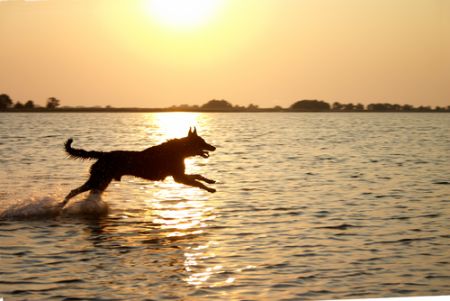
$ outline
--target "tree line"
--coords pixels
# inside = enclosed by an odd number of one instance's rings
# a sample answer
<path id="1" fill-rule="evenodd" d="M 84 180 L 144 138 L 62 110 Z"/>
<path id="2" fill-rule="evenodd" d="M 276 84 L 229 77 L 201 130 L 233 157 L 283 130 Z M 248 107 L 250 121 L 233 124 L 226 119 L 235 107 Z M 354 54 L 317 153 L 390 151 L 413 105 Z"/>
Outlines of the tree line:
<path id="1" fill-rule="evenodd" d="M 11 99 L 9 95 L 5 94 L 0 94 L 0 110 L 5 111 L 10 109 L 19 110 L 25 109 L 28 110 L 38 109 L 43 108 L 38 105 L 35 104 L 33 100 L 29 100 L 24 103 L 23 103 L 19 101 L 15 102 Z M 45 108 L 48 109 L 55 109 L 59 107 L 60 105 L 60 100 L 54 97 L 51 97 L 47 99 L 47 100 Z"/>
<path id="2" fill-rule="evenodd" d="M 317 111 L 324 112 L 328 111 L 337 112 L 361 112 L 365 111 L 372 112 L 450 112 L 450 105 L 445 107 L 437 106 L 433 108 L 430 106 L 420 106 L 416 107 L 412 105 L 406 104 L 405 105 L 386 103 L 371 103 L 366 106 L 360 103 L 355 104 L 351 103 L 345 103 L 335 102 L 330 105 L 330 104 L 324 101 L 318 100 L 302 100 L 298 101 L 291 105 L 289 109 L 293 111 Z"/>
<path id="3" fill-rule="evenodd" d="M 232 105 L 231 103 L 225 100 L 217 100 L 213 99 L 201 106 L 193 106 L 185 105 L 175 106 L 168 108 L 177 111 L 193 111 L 197 110 L 202 111 L 246 111 L 250 112 L 263 111 L 269 111 L 280 112 L 284 111 L 293 112 L 450 112 L 450 105 L 445 107 L 437 106 L 433 108 L 430 106 L 420 106 L 416 107 L 408 104 L 403 105 L 386 103 L 371 103 L 366 106 L 360 103 L 355 104 L 351 103 L 345 103 L 335 102 L 331 104 L 320 100 L 301 100 L 294 103 L 289 108 L 282 108 L 281 106 L 277 106 L 270 108 L 259 108 L 259 106 L 252 104 L 245 106 Z"/>
<path id="4" fill-rule="evenodd" d="M 387 103 L 371 103 L 367 105 L 348 103 L 335 102 L 331 104 L 321 100 L 301 100 L 297 101 L 287 108 L 279 106 L 275 106 L 271 108 L 261 108 L 257 105 L 251 103 L 247 106 L 233 105 L 229 101 L 222 99 L 221 100 L 213 99 L 202 105 L 188 105 L 186 104 L 157 109 L 143 108 L 115 108 L 111 106 L 101 107 L 88 107 L 82 108 L 66 107 L 60 108 L 61 103 L 59 99 L 52 97 L 48 98 L 45 107 L 38 106 L 31 99 L 24 103 L 19 102 L 15 102 L 6 94 L 0 94 L 0 111 L 96 111 L 110 111 L 114 112 L 123 111 L 131 112 L 134 111 L 138 112 L 153 111 L 157 112 L 166 111 L 198 111 L 209 112 L 213 111 L 228 112 L 450 112 L 450 105 L 445 107 L 437 106 L 433 108 L 430 106 L 420 106 L 416 107 L 408 104 L 403 105 Z"/>

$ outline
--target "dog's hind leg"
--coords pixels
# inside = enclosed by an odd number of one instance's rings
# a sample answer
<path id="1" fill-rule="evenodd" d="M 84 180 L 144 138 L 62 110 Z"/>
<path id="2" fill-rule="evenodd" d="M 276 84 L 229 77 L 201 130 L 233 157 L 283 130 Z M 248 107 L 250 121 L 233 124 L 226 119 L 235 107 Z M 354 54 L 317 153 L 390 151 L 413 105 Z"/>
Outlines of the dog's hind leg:
<path id="1" fill-rule="evenodd" d="M 104 178 L 100 180 L 95 184 L 97 185 L 91 185 L 90 192 L 90 194 L 95 194 L 99 195 L 103 193 L 109 185 L 111 183 L 112 179 L 110 178 Z"/>
<path id="2" fill-rule="evenodd" d="M 108 186 L 112 180 L 112 179 L 108 177 L 99 179 L 94 176 L 91 175 L 91 177 L 84 184 L 77 188 L 72 190 L 65 198 L 61 205 L 64 207 L 70 199 L 81 193 L 91 190 L 91 194 L 101 194 Z"/>
<path id="3" fill-rule="evenodd" d="M 64 207 L 70 199 L 74 197 L 79 194 L 89 190 L 92 189 L 91 183 L 89 178 L 89 180 L 81 186 L 75 189 L 71 190 L 64 200 L 61 204 Z"/>

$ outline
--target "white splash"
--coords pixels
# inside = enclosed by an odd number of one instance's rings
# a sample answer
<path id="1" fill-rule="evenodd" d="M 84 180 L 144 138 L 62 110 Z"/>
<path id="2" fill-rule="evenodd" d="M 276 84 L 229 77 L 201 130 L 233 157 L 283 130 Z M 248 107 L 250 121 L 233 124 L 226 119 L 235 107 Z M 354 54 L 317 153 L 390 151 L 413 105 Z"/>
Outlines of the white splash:
<path id="1" fill-rule="evenodd" d="M 101 194 L 91 193 L 84 199 L 80 200 L 70 201 L 62 210 L 62 215 L 67 216 L 75 216 L 94 217 L 98 217 L 103 216 L 108 214 L 109 208 L 106 202 L 102 201 Z"/>
<path id="2" fill-rule="evenodd" d="M 0 219 L 39 219 L 50 218 L 59 216 L 78 217 L 91 217 L 93 218 L 103 216 L 107 214 L 109 209 L 107 203 L 103 201 L 100 194 L 90 194 L 84 199 L 70 201 L 66 206 L 62 207 L 62 200 L 53 196 L 37 197 L 31 197 L 24 200 L 13 202 L 3 210 L 0 210 Z"/>

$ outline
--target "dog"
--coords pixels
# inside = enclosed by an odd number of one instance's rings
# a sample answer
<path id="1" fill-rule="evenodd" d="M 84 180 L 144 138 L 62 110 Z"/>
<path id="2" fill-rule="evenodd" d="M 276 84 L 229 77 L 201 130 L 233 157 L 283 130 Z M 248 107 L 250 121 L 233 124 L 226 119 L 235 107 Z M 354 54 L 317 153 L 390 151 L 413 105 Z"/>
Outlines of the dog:
<path id="1" fill-rule="evenodd" d="M 87 191 L 100 194 L 105 191 L 112 180 L 120 181 L 122 176 L 128 175 L 154 181 L 161 181 L 171 175 L 176 182 L 191 186 L 201 188 L 213 194 L 216 190 L 207 186 L 199 181 L 202 181 L 212 185 L 215 181 L 198 174 L 185 174 L 185 168 L 184 159 L 193 156 L 209 157 L 209 152 L 213 151 L 217 148 L 207 143 L 204 139 L 198 135 L 195 126 L 193 130 L 190 128 L 187 136 L 182 138 L 169 140 L 163 143 L 146 149 L 142 151 L 113 151 L 109 152 L 93 151 L 72 148 L 73 138 L 68 139 L 65 144 L 65 150 L 72 158 L 91 159 L 98 159 L 90 168 L 90 177 L 84 184 L 77 188 L 72 190 L 65 198 L 61 205 L 64 206 L 70 199 L 79 194 Z"/>

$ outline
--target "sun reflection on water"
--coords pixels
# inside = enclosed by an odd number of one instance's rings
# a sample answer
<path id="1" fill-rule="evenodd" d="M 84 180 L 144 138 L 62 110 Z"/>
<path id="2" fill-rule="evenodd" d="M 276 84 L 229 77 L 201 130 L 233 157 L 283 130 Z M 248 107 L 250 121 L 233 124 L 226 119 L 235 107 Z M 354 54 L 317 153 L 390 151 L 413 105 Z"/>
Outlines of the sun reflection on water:
<path id="1" fill-rule="evenodd" d="M 209 202 L 205 193 L 197 189 L 185 188 L 179 189 L 162 189 L 154 193 L 156 199 L 150 199 L 146 201 L 148 209 L 145 213 L 145 220 L 151 223 L 159 228 L 160 241 L 172 242 L 180 242 L 183 250 L 182 268 L 186 274 L 182 279 L 188 284 L 196 288 L 213 287 L 223 287 L 233 285 L 236 279 L 235 276 L 230 274 L 227 267 L 217 261 L 220 250 L 220 243 L 216 240 L 210 237 L 208 227 L 217 217 L 214 206 Z"/>
<path id="2" fill-rule="evenodd" d="M 224 266 L 215 262 L 217 249 L 219 250 L 219 243 L 212 239 L 208 239 L 208 225 L 217 217 L 214 209 L 209 199 L 210 195 L 199 189 L 179 184 L 170 179 L 158 184 L 158 189 L 152 193 L 154 197 L 145 201 L 147 209 L 143 219 L 158 228 L 159 240 L 165 242 L 182 242 L 184 251 L 183 269 L 186 273 L 184 280 L 187 284 L 197 287 L 211 287 L 231 285 L 235 281 L 234 277 L 226 274 Z M 155 128 L 157 132 L 156 142 L 161 143 L 169 139 L 185 137 L 191 127 L 197 127 L 200 135 L 208 130 L 207 118 L 198 113 L 160 113 L 147 116 L 149 134 L 155 138 Z M 196 172 L 196 161 L 205 159 L 193 158 L 185 159 L 187 173 Z"/>
<path id="3" fill-rule="evenodd" d="M 146 213 L 146 220 L 158 226 L 160 230 L 160 234 L 164 240 L 181 239 L 187 239 L 188 241 L 192 238 L 204 235 L 204 229 L 208 227 L 208 223 L 215 219 L 214 207 L 210 206 L 206 201 L 203 195 L 195 190 L 185 189 L 181 189 L 188 193 L 190 199 L 179 199 L 174 198 L 174 193 L 161 191 L 155 194 L 157 199 L 147 201 L 149 209 Z M 183 268 L 188 275 L 183 279 L 190 285 L 197 287 L 205 285 L 210 286 L 218 285 L 218 283 L 208 285 L 208 281 L 213 275 L 221 272 L 223 268 L 221 265 L 207 266 L 206 260 L 217 257 L 213 250 L 217 248 L 218 244 L 216 241 L 209 240 L 203 244 L 194 244 L 187 246 L 184 251 L 184 255 Z M 233 281 L 228 279 L 223 283 L 230 283 Z M 197 195 L 198 199 L 195 199 Z"/>

